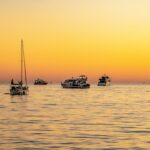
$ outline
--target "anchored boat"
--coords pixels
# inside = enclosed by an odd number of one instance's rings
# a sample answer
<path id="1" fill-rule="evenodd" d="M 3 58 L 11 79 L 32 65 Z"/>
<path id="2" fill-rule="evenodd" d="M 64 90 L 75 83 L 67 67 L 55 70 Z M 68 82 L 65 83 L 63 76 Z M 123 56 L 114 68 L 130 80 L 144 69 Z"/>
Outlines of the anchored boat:
<path id="1" fill-rule="evenodd" d="M 88 84 L 87 81 L 87 76 L 83 75 L 78 76 L 80 77 L 68 79 L 66 80 L 62 83 L 61 84 L 63 88 L 89 88 L 90 86 L 89 82 Z"/>
<path id="2" fill-rule="evenodd" d="M 37 78 L 34 82 L 34 85 L 47 85 L 48 83 L 47 82 L 43 80 L 38 78 L 38 80 Z"/>
<path id="3" fill-rule="evenodd" d="M 13 78 L 11 81 L 10 90 L 10 95 L 27 95 L 29 90 L 28 87 L 27 82 L 27 78 L 26 67 L 25 60 L 24 49 L 23 40 L 21 40 L 21 78 L 19 82 L 18 83 L 14 83 L 14 82 Z M 25 80 L 25 85 L 24 83 Z M 23 78 L 24 76 L 24 80 Z"/>
<path id="4" fill-rule="evenodd" d="M 105 86 L 110 85 L 111 80 L 109 76 L 105 75 L 104 75 L 99 79 L 98 86 Z"/>

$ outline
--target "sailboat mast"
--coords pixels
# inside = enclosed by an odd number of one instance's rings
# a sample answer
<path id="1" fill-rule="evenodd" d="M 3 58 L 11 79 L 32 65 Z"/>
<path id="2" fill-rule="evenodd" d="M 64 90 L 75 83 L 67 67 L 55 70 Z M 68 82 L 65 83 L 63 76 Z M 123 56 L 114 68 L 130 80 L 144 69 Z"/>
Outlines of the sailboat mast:
<path id="1" fill-rule="evenodd" d="M 26 66 L 25 56 L 24 52 L 24 48 L 23 41 L 22 42 L 22 50 L 23 62 L 24 67 L 25 79 L 25 83 L 27 87 L 27 79 Z"/>
<path id="2" fill-rule="evenodd" d="M 22 54 L 23 48 L 23 40 L 21 40 L 21 86 L 23 82 L 23 52 Z"/>

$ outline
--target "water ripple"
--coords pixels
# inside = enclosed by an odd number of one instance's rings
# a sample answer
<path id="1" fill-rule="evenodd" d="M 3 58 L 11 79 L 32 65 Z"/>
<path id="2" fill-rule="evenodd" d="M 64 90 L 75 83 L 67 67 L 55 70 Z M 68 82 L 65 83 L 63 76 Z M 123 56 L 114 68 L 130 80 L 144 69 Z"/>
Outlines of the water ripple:
<path id="1" fill-rule="evenodd" d="M 5 150 L 11 149 L 12 150 L 79 150 L 149 150 L 150 146 L 150 120 L 149 116 L 150 112 L 150 89 L 150 85 L 114 85 L 107 87 L 97 87 L 96 85 L 92 85 L 90 89 L 83 90 L 77 89 L 64 89 L 59 86 L 61 85 L 36 86 L 30 85 L 30 95 L 18 97 L 20 96 L 13 97 L 7 94 L 1 94 L 7 92 L 9 85 L 0 85 L 0 92 L 1 99 L 0 110 L 0 149 Z"/>

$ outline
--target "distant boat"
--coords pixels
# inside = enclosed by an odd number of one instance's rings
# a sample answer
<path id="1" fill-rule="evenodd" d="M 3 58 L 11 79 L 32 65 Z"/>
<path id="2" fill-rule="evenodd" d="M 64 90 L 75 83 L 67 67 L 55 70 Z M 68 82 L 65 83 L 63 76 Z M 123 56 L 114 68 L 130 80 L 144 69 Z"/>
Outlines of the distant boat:
<path id="1" fill-rule="evenodd" d="M 13 78 L 11 81 L 10 90 L 10 94 L 13 95 L 27 95 L 29 90 L 28 89 L 27 80 L 26 67 L 25 60 L 24 49 L 23 40 L 21 40 L 21 78 L 19 82 L 18 83 L 14 83 L 14 82 Z M 25 84 L 22 82 L 25 81 Z M 23 78 L 24 75 L 24 80 Z"/>
<path id="2" fill-rule="evenodd" d="M 37 78 L 34 82 L 34 85 L 47 85 L 48 83 L 47 82 L 43 80 L 38 78 L 38 80 Z"/>
<path id="3" fill-rule="evenodd" d="M 65 80 L 62 84 L 61 82 L 61 84 L 63 88 L 89 88 L 90 86 L 91 85 L 87 83 L 87 77 L 84 75 L 82 75 L 76 78 L 73 78 Z"/>
<path id="4" fill-rule="evenodd" d="M 111 80 L 109 76 L 105 75 L 104 75 L 99 79 L 98 84 L 98 86 L 105 86 L 110 85 Z"/>

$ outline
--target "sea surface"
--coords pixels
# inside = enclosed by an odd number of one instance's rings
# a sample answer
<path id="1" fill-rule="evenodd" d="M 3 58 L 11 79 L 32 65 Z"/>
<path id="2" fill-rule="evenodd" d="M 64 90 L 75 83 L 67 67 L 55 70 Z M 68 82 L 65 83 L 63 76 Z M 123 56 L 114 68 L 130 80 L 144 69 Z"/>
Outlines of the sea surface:
<path id="1" fill-rule="evenodd" d="M 0 85 L 0 150 L 73 150 L 150 150 L 150 85 L 138 84 L 140 85 L 113 85 L 105 87 L 98 87 L 92 84 L 90 89 L 63 89 L 60 85 L 50 84 L 46 86 L 38 86 L 30 85 L 30 93 L 26 96 L 11 96 L 8 94 L 9 90 L 9 85 Z"/>

